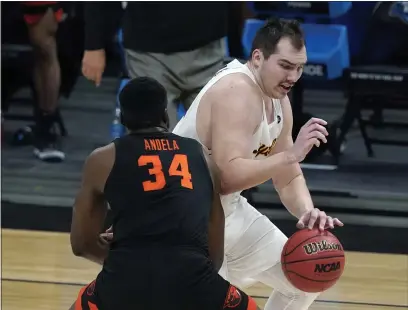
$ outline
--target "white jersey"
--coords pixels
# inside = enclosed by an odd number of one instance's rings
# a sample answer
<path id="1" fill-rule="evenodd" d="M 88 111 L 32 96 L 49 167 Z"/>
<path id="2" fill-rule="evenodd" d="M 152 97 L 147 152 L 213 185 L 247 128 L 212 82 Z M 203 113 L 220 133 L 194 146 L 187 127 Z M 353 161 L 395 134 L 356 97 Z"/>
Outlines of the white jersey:
<path id="1" fill-rule="evenodd" d="M 178 123 L 172 132 L 178 135 L 195 139 L 202 144 L 202 143 L 199 139 L 196 128 L 196 120 L 198 107 L 204 94 L 215 84 L 222 78 L 227 75 L 234 73 L 243 73 L 249 76 L 255 83 L 255 79 L 252 73 L 247 66 L 241 63 L 237 60 L 234 60 L 225 67 L 217 72 L 213 78 L 209 81 L 196 97 L 186 114 Z M 252 141 L 252 153 L 251 155 L 253 159 L 265 159 L 271 152 L 282 129 L 283 123 L 283 118 L 280 100 L 275 99 L 271 99 L 273 104 L 274 112 L 274 119 L 272 123 L 268 125 L 267 117 L 265 111 L 265 105 L 263 102 L 263 115 L 262 122 L 253 136 Z M 239 201 L 241 191 L 234 193 L 221 196 L 221 199 L 226 217 L 234 211 L 236 203 Z"/>

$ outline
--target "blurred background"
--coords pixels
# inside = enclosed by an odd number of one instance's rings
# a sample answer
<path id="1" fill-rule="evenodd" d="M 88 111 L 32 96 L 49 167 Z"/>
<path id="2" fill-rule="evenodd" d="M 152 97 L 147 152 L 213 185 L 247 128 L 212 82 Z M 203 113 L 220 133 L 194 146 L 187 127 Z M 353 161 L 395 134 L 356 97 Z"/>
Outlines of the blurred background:
<path id="1" fill-rule="evenodd" d="M 297 2 L 224 2 L 227 11 L 223 33 L 225 64 L 234 58 L 244 61 L 248 58 L 252 40 L 256 31 L 269 16 L 299 19 L 305 32 L 308 61 L 302 77 L 290 94 L 294 115 L 294 138 L 302 125 L 313 115 L 329 122 L 330 142 L 325 146 L 312 150 L 302 167 L 316 206 L 341 219 L 347 225 L 335 232 L 347 251 L 408 254 L 408 3 L 391 1 Z M 45 11 L 35 5 L 18 2 L 1 2 L 2 45 L 1 50 L 1 93 L 2 97 L 1 170 L 2 228 L 68 232 L 70 228 L 71 214 L 74 196 L 79 185 L 82 166 L 87 155 L 95 148 L 108 143 L 123 133 L 117 118 L 117 95 L 129 77 L 124 58 L 122 22 L 117 25 L 106 46 L 106 66 L 101 85 L 97 87 L 81 75 L 81 64 L 85 47 L 84 16 L 84 1 L 72 2 L 48 2 L 56 22 L 42 23 L 40 30 L 30 18 L 42 18 Z M 295 219 L 282 207 L 270 181 L 244 193 L 258 210 L 270 217 L 279 228 L 289 235 L 295 231 Z M 151 2 L 150 18 L 160 24 L 163 12 L 160 8 L 161 2 Z M 38 92 L 43 86 L 58 90 L 54 101 Z M 54 118 L 51 122 L 45 116 L 38 116 L 39 107 L 46 109 L 45 101 Z M 41 131 L 48 121 L 53 129 L 52 139 Z M 181 103 L 178 108 L 178 118 L 185 112 Z M 123 15 L 127 4 L 122 2 L 121 9 Z M 182 10 L 182 2 L 173 4 Z M 209 23 L 212 16 L 209 9 Z"/>
<path id="2" fill-rule="evenodd" d="M 211 77 L 203 64 L 214 61 L 208 57 L 217 53 L 219 68 L 236 58 L 244 63 L 248 57 L 254 35 L 265 20 L 271 16 L 299 19 L 305 34 L 308 60 L 302 77 L 290 93 L 294 119 L 293 137 L 312 115 L 328 121 L 329 144 L 313 149 L 302 165 L 316 207 L 343 221 L 345 226 L 334 231 L 347 252 L 346 270 L 338 284 L 318 298 L 310 310 L 338 310 L 399 309 L 408 307 L 408 17 L 408 2 L 392 1 L 383 2 L 357 1 L 329 2 L 281 1 L 243 2 L 132 2 L 136 16 L 129 16 L 126 2 L 104 2 L 108 9 L 103 12 L 97 8 L 102 2 L 63 2 L 53 1 L 7 2 L 1 1 L 1 151 L 2 305 L 8 310 L 69 309 L 81 286 L 94 279 L 101 267 L 71 254 L 69 235 L 74 196 L 80 184 L 81 171 L 86 156 L 97 147 L 107 144 L 124 133 L 119 121 L 117 95 L 131 75 L 125 63 L 124 41 L 134 42 L 133 56 L 140 59 L 154 52 L 176 52 L 173 42 L 188 38 L 196 40 L 191 63 L 168 63 L 174 72 L 184 72 L 198 59 L 204 70 L 194 71 L 204 85 Z M 296 231 L 296 221 L 281 204 L 270 181 L 243 193 L 259 211 L 266 215 L 288 236 Z M 81 70 L 85 49 L 100 49 L 101 41 L 105 51 L 106 64 L 101 84 L 97 87 L 83 76 Z M 262 308 L 270 293 L 270 288 L 257 284 L 248 291 Z M 188 85 L 175 94 L 177 119 L 185 113 L 183 93 L 191 91 Z M 141 74 L 157 74 L 159 68 L 149 64 Z M 100 26 L 89 26 L 93 18 L 99 19 Z M 178 30 L 169 26 L 176 20 L 179 25 Z M 204 51 L 209 45 L 214 47 L 212 54 Z M 194 91 L 200 91 L 200 85 L 195 85 Z M 130 27 L 129 20 L 138 27 Z"/>

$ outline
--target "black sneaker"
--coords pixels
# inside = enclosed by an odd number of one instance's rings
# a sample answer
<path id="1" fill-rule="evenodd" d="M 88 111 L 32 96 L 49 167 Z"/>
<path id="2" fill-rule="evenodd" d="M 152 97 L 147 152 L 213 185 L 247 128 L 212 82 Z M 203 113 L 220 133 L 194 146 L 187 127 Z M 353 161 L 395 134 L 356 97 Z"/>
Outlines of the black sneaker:
<path id="1" fill-rule="evenodd" d="M 46 162 L 61 162 L 65 160 L 65 153 L 60 149 L 58 141 L 58 137 L 50 133 L 49 135 L 44 135 L 40 137 L 36 137 L 36 142 L 34 146 L 34 155 L 39 159 Z"/>
<path id="2" fill-rule="evenodd" d="M 59 141 L 59 136 L 56 132 L 55 128 L 56 124 L 51 120 L 46 120 L 46 122 L 42 122 L 36 125 L 34 132 L 35 132 L 34 139 L 34 155 L 39 159 L 46 162 L 61 162 L 65 160 L 65 154 L 62 150 Z"/>

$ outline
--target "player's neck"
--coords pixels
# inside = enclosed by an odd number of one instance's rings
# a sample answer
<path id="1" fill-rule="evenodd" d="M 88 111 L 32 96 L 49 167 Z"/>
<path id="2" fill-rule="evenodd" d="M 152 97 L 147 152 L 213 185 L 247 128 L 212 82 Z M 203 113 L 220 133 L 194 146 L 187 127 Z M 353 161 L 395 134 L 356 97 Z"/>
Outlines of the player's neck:
<path id="1" fill-rule="evenodd" d="M 266 94 L 264 90 L 263 85 L 261 82 L 259 75 L 253 65 L 251 61 L 249 60 L 246 64 L 249 70 L 252 74 L 254 78 L 255 82 L 258 86 L 264 95 Z"/>
<path id="2" fill-rule="evenodd" d="M 150 133 L 167 133 L 169 132 L 167 128 L 158 126 L 154 126 L 156 127 L 151 127 L 134 130 L 129 130 L 129 133 L 132 134 Z"/>

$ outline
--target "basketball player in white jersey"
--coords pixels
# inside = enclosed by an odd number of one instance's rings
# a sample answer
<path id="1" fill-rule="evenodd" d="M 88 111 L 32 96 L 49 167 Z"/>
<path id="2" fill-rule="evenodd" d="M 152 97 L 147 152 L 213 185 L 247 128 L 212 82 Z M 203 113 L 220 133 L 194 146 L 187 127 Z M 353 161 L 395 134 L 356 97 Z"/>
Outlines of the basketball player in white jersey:
<path id="1" fill-rule="evenodd" d="M 302 33 L 297 22 L 280 20 L 269 20 L 257 33 L 254 40 L 250 59 L 245 65 L 234 60 L 212 78 L 198 95 L 186 114 L 177 125 L 173 132 L 179 135 L 196 139 L 205 147 L 217 164 L 222 176 L 222 200 L 226 219 L 224 264 L 220 271 L 221 275 L 239 287 L 246 287 L 260 281 L 275 289 L 265 306 L 265 310 L 306 310 L 318 295 L 301 292 L 293 287 L 286 279 L 281 269 L 280 255 L 287 238 L 275 225 L 248 203 L 246 199 L 240 195 L 241 191 L 259 185 L 271 178 L 283 204 L 298 220 L 297 228 L 317 226 L 321 229 L 344 225 L 337 219 L 331 218 L 314 206 L 299 164 L 306 156 L 313 146 L 319 147 L 320 143 L 326 143 L 327 132 L 324 120 L 313 118 L 302 127 L 294 143 L 292 137 L 293 116 L 290 103 L 287 95 L 291 88 L 300 77 L 306 60 L 306 52 Z"/>

